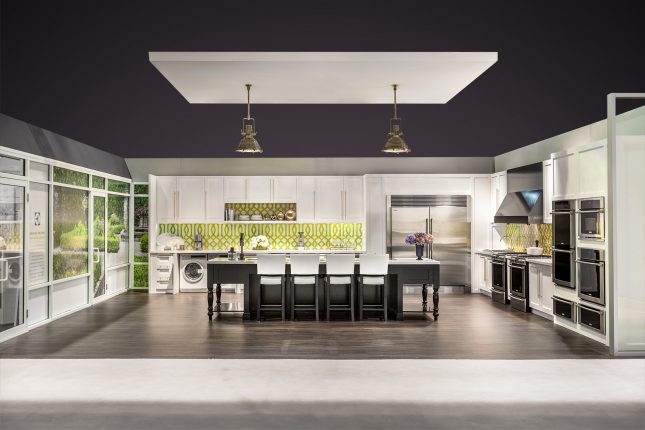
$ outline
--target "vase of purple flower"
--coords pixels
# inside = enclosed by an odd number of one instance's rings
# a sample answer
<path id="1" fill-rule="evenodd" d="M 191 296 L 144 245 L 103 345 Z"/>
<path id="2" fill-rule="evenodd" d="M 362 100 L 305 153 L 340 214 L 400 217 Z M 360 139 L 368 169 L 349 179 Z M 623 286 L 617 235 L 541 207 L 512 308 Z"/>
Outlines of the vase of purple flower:
<path id="1" fill-rule="evenodd" d="M 407 236 L 405 240 L 405 243 L 410 245 L 414 244 L 416 247 L 416 252 L 417 260 L 422 260 L 424 251 L 425 245 L 431 243 L 434 239 L 432 235 L 424 232 L 418 232 L 416 233 L 412 233 Z"/>

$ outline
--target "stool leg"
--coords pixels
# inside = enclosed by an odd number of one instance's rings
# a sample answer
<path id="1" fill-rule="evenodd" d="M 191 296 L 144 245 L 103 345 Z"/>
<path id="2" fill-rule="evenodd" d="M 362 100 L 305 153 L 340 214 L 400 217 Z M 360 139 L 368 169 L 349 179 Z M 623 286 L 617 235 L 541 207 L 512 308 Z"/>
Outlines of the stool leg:
<path id="1" fill-rule="evenodd" d="M 286 300 L 285 299 L 285 286 L 286 282 L 284 276 L 281 280 L 281 313 L 282 321 L 285 321 Z"/>
<path id="2" fill-rule="evenodd" d="M 383 289 L 383 297 L 384 317 L 384 321 L 387 322 L 388 318 L 388 303 L 387 299 L 388 293 L 388 282 L 386 278 L 385 281 L 382 287 Z"/>
<path id="3" fill-rule="evenodd" d="M 258 284 L 259 288 L 259 298 L 257 306 L 258 306 L 257 311 L 257 320 L 260 321 L 261 319 L 261 315 L 262 297 L 262 284 Z"/>
<path id="4" fill-rule="evenodd" d="M 325 296 L 326 314 L 326 318 L 329 323 L 330 319 L 330 285 L 329 278 L 326 279 L 325 288 Z"/>
<path id="5" fill-rule="evenodd" d="M 315 279 L 314 289 L 315 301 L 314 299 L 315 307 L 315 314 L 316 320 L 318 323 L 319 319 L 319 297 L 318 299 L 319 291 L 319 280 L 317 276 Z"/>
<path id="6" fill-rule="evenodd" d="M 359 276 L 359 281 L 357 285 L 358 294 L 359 300 L 359 321 L 363 320 L 363 278 Z"/>
<path id="7" fill-rule="evenodd" d="M 354 281 L 352 278 L 352 282 L 349 285 L 350 304 L 351 322 L 355 321 L 354 297 Z"/>
<path id="8" fill-rule="evenodd" d="M 290 305 L 291 309 L 290 312 L 291 316 L 290 317 L 291 321 L 295 321 L 295 288 L 294 277 L 292 276 L 291 275 L 289 289 L 290 287 Z"/>

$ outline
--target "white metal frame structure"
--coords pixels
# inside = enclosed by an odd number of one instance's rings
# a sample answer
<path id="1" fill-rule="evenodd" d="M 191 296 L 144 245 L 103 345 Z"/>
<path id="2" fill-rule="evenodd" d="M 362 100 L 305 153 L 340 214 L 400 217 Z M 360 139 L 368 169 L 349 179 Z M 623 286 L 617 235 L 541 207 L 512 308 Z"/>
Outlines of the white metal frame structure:
<path id="1" fill-rule="evenodd" d="M 607 138 L 609 146 L 608 168 L 609 194 L 607 209 L 608 251 L 607 267 L 612 285 L 610 289 L 610 314 L 608 334 L 611 354 L 617 356 L 645 356 L 645 274 L 641 265 L 645 259 L 645 250 L 642 245 L 645 240 L 645 228 L 643 224 L 643 210 L 645 210 L 645 195 L 643 191 L 645 183 L 645 176 L 642 163 L 645 159 L 645 134 L 626 137 L 619 134 L 616 109 L 619 100 L 643 100 L 645 105 L 645 93 L 610 93 L 607 98 Z"/>
<path id="2" fill-rule="evenodd" d="M 24 152 L 11 148 L 0 146 L 0 155 L 24 160 L 24 176 L 0 173 L 0 182 L 14 183 L 24 187 L 25 193 L 23 252 L 23 278 L 24 282 L 23 295 L 24 323 L 17 327 L 0 333 L 0 342 L 4 341 L 82 309 L 86 308 L 124 292 L 131 287 L 133 276 L 133 234 L 129 233 L 129 251 L 128 262 L 106 269 L 106 277 L 108 271 L 129 268 L 127 286 L 95 300 L 93 298 L 92 242 L 93 238 L 92 217 L 92 201 L 94 193 L 106 194 L 106 208 L 108 194 L 120 195 L 128 198 L 129 208 L 129 231 L 133 232 L 133 204 L 131 179 Z M 88 215 L 88 252 L 87 273 L 54 281 L 53 266 L 53 197 L 54 185 L 87 191 L 89 196 Z M 48 272 L 47 281 L 32 285 L 29 272 L 30 264 L 29 256 L 30 252 L 29 238 L 30 224 L 28 216 L 31 212 L 30 187 L 31 183 L 46 185 L 48 190 L 47 267 Z M 71 283 L 85 280 L 87 287 L 87 300 L 82 304 L 70 307 L 60 312 L 55 312 L 55 290 L 67 288 Z M 89 175 L 88 188 L 54 182 L 53 177 L 54 167 L 60 167 Z M 46 316 L 30 324 L 30 295 L 36 292 L 44 292 L 46 290 L 47 297 Z M 110 179 L 130 184 L 129 193 L 119 193 L 108 191 L 108 183 Z M 39 163 L 47 166 L 47 179 L 40 178 L 31 172 L 31 163 Z M 105 177 L 105 190 L 92 189 L 92 176 Z"/>

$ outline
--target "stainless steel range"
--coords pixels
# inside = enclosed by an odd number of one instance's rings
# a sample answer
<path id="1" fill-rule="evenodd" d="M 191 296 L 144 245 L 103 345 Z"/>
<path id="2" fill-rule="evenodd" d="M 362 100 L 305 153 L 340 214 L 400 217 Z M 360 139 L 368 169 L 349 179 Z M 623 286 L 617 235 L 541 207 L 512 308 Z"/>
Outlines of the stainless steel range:
<path id="1" fill-rule="evenodd" d="M 522 254 L 517 252 L 506 250 L 494 250 L 489 251 L 492 257 L 491 259 L 492 269 L 492 286 L 491 295 L 492 301 L 504 304 L 509 303 L 509 296 L 507 290 L 507 272 L 506 257 L 509 256 Z"/>
<path id="2" fill-rule="evenodd" d="M 552 258 L 549 256 L 539 256 L 523 254 L 507 256 L 507 263 L 509 270 L 508 285 L 509 287 L 511 307 L 524 312 L 529 312 L 530 308 L 529 303 L 529 283 L 528 258 Z"/>

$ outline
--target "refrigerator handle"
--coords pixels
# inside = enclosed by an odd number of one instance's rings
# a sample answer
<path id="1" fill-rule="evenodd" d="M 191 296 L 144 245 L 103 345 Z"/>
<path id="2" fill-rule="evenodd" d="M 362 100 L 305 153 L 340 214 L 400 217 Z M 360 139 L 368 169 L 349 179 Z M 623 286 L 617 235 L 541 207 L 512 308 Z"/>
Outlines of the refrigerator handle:
<path id="1" fill-rule="evenodd" d="M 430 219 L 426 219 L 426 233 L 432 234 L 432 218 L 428 218 Z M 432 258 L 432 243 L 430 243 L 430 245 L 426 247 L 426 257 L 428 258 Z"/>

